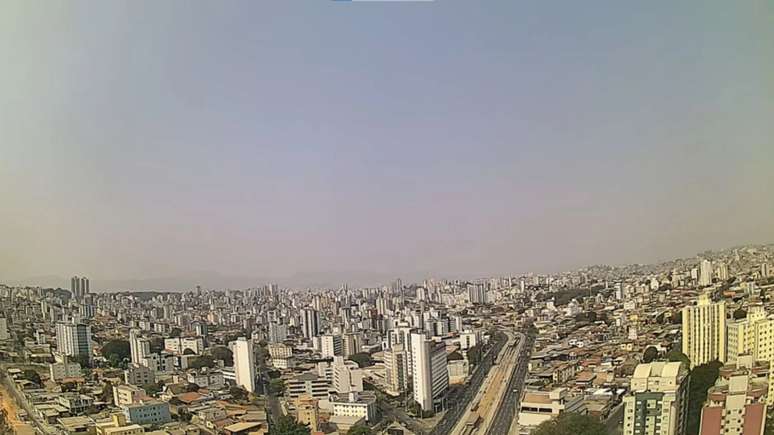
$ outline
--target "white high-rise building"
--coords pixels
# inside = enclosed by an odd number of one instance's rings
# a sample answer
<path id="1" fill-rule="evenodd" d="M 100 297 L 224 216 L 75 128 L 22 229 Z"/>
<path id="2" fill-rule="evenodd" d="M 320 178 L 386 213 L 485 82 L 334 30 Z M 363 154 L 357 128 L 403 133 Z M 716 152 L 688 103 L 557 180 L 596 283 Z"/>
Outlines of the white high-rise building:
<path id="1" fill-rule="evenodd" d="M 320 352 L 323 357 L 330 358 L 336 356 L 342 355 L 343 346 L 342 345 L 342 340 L 341 336 L 337 335 L 324 335 L 320 337 L 321 352 Z"/>
<path id="2" fill-rule="evenodd" d="M 280 343 L 287 339 L 287 326 L 279 323 L 271 322 L 268 327 L 268 341 L 271 343 Z"/>
<path id="3" fill-rule="evenodd" d="M 233 350 L 233 354 L 236 383 L 250 392 L 254 392 L 256 385 L 256 371 L 254 358 L 253 345 L 252 341 L 240 336 L 234 343 Z"/>
<path id="4" fill-rule="evenodd" d="M 716 360 L 722 362 L 726 362 L 726 317 L 725 302 L 712 303 L 708 294 L 701 294 L 696 305 L 684 307 L 682 311 L 682 351 L 690 360 L 691 368 Z"/>
<path id="5" fill-rule="evenodd" d="M 88 325 L 80 323 L 67 323 L 61 322 L 56 324 L 56 332 L 58 349 L 59 353 L 69 356 L 79 356 L 84 355 L 91 359 L 91 330 Z"/>
<path id="6" fill-rule="evenodd" d="M 7 319 L 4 317 L 0 317 L 0 341 L 9 340 L 10 338 L 7 325 Z"/>
<path id="7" fill-rule="evenodd" d="M 141 364 L 144 358 L 146 358 L 150 353 L 150 342 L 142 337 L 140 329 L 131 329 L 129 333 L 130 352 L 131 358 L 131 362 L 137 364 Z"/>
<path id="8" fill-rule="evenodd" d="M 700 268 L 699 280 L 698 282 L 699 286 L 708 286 L 712 284 L 713 273 L 713 269 L 712 262 L 706 259 L 701 261 Z"/>
<path id="9" fill-rule="evenodd" d="M 363 392 L 363 372 L 359 367 L 357 363 L 353 361 L 345 361 L 342 356 L 336 356 L 333 361 L 332 368 L 332 384 L 335 391 L 341 394 L 347 394 L 351 392 Z"/>
<path id="10" fill-rule="evenodd" d="M 623 435 L 684 435 L 686 430 L 688 402 L 688 369 L 679 362 L 654 362 L 647 364 L 639 364 L 636 368 L 631 380 L 630 392 L 624 399 L 624 412 Z"/>
<path id="11" fill-rule="evenodd" d="M 81 299 L 85 296 L 89 294 L 89 282 L 88 278 L 84 277 L 79 277 L 75 276 L 71 278 L 71 292 L 73 297 L 77 299 Z"/>
<path id="12" fill-rule="evenodd" d="M 760 269 L 760 274 L 762 278 L 766 278 L 771 276 L 772 272 L 770 267 L 768 263 L 762 263 Z"/>
<path id="13" fill-rule="evenodd" d="M 725 281 L 729 279 L 729 272 L 728 267 L 724 262 L 723 264 L 722 262 L 717 264 L 715 268 L 715 272 L 717 277 L 719 281 Z"/>
<path id="14" fill-rule="evenodd" d="M 400 393 L 406 391 L 408 387 L 409 376 L 408 371 L 408 355 L 403 344 L 395 344 L 392 348 L 384 351 L 384 360 L 386 371 L 386 379 L 388 387 L 392 393 Z"/>
<path id="15" fill-rule="evenodd" d="M 318 335 L 320 330 L 320 319 L 319 312 L 313 309 L 303 309 L 301 313 L 302 315 L 302 326 L 303 334 L 306 339 L 310 339 Z"/>
<path id="16" fill-rule="evenodd" d="M 414 400 L 419 404 L 423 411 L 434 411 L 442 408 L 444 395 L 448 388 L 449 382 L 445 345 L 427 339 L 424 333 L 411 333 L 411 345 L 413 360 L 413 392 Z"/>

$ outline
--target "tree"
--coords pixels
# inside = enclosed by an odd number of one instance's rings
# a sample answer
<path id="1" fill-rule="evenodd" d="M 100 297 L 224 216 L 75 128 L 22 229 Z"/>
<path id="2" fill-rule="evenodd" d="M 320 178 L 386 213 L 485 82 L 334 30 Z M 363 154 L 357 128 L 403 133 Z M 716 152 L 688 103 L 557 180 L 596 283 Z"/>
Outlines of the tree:
<path id="1" fill-rule="evenodd" d="M 144 385 L 143 388 L 146 392 L 149 395 L 153 396 L 157 394 L 163 390 L 164 384 L 164 383 L 160 381 L 157 383 L 152 383 Z"/>
<path id="2" fill-rule="evenodd" d="M 196 369 L 200 369 L 204 367 L 213 368 L 215 364 L 213 357 L 209 355 L 205 355 L 197 358 L 192 361 L 189 365 L 190 368 Z"/>
<path id="3" fill-rule="evenodd" d="M 41 377 L 40 376 L 37 372 L 37 371 L 29 369 L 27 369 L 22 372 L 22 378 L 32 382 L 39 386 L 42 385 Z"/>
<path id="4" fill-rule="evenodd" d="M 229 394 L 236 400 L 238 401 L 242 401 L 247 399 L 247 392 L 242 388 L 237 386 L 233 386 L 229 389 Z"/>
<path id="5" fill-rule="evenodd" d="M 111 405 L 115 404 L 114 403 L 113 390 L 113 386 L 111 382 L 107 380 L 103 386 L 103 388 L 101 398 L 102 401 Z"/>
<path id="6" fill-rule="evenodd" d="M 369 428 L 367 426 L 359 425 L 354 425 L 348 430 L 347 435 L 372 435 L 373 431 Z"/>
<path id="7" fill-rule="evenodd" d="M 309 435 L 311 431 L 309 427 L 298 422 L 291 416 L 284 415 L 280 417 L 272 427 L 270 427 L 270 433 L 273 435 Z"/>
<path id="8" fill-rule="evenodd" d="M 740 308 L 737 308 L 733 313 L 733 317 L 735 320 L 742 319 L 746 317 L 747 313 L 744 309 Z"/>
<path id="9" fill-rule="evenodd" d="M 228 367 L 233 366 L 233 352 L 226 347 L 222 346 L 218 346 L 213 348 L 211 352 L 212 356 L 215 360 L 224 360 L 224 365 Z"/>
<path id="10" fill-rule="evenodd" d="M 128 341 L 124 340 L 111 340 L 106 343 L 102 348 L 102 354 L 108 361 L 115 362 L 120 362 L 130 357 L 130 345 Z M 116 355 L 113 358 L 112 355 Z"/>
<path id="11" fill-rule="evenodd" d="M 645 350 L 643 356 L 642 362 L 645 363 L 649 363 L 653 361 L 654 359 L 658 357 L 658 351 L 655 347 L 651 346 L 648 346 Z"/>
<path id="12" fill-rule="evenodd" d="M 178 420 L 186 422 L 190 422 L 193 416 L 190 411 L 189 411 L 184 407 L 178 407 Z"/>
<path id="13" fill-rule="evenodd" d="M 84 354 L 80 354 L 72 357 L 72 361 L 77 363 L 83 368 L 87 368 L 91 367 L 91 360 L 89 356 L 89 355 Z"/>
<path id="14" fill-rule="evenodd" d="M 474 346 L 470 347 L 467 351 L 467 356 L 469 361 L 471 365 L 476 365 L 480 362 L 481 356 L 481 344 L 479 343 Z"/>
<path id="15" fill-rule="evenodd" d="M 361 352 L 363 353 L 357 353 L 349 357 L 349 359 L 357 363 L 360 368 L 361 368 L 373 365 L 373 361 L 369 353 Z"/>
<path id="16" fill-rule="evenodd" d="M 686 366 L 690 366 L 690 360 L 686 355 L 681 352 L 676 350 L 672 350 L 665 355 L 666 359 L 671 362 L 683 362 Z"/>
<path id="17" fill-rule="evenodd" d="M 686 434 L 691 435 L 697 435 L 699 431 L 701 412 L 702 407 L 706 399 L 709 388 L 713 386 L 719 374 L 719 370 L 722 366 L 722 362 L 714 361 L 709 363 L 698 366 L 691 370 L 689 377 L 688 410 Z"/>
<path id="18" fill-rule="evenodd" d="M 195 392 L 199 390 L 200 388 L 198 384 L 194 383 L 188 383 L 186 386 L 186 392 Z"/>
<path id="19" fill-rule="evenodd" d="M 62 392 L 73 392 L 77 391 L 77 384 L 73 382 L 66 382 L 61 385 L 61 388 Z"/>
<path id="20" fill-rule="evenodd" d="M 154 337 L 149 340 L 150 353 L 157 353 L 161 352 L 164 348 L 164 340 L 160 337 Z"/>
<path id="21" fill-rule="evenodd" d="M 179 338 L 182 332 L 180 328 L 174 327 L 176 328 L 172 328 L 170 332 L 170 337 L 173 338 Z"/>
<path id="22" fill-rule="evenodd" d="M 546 421 L 540 424 L 532 433 L 532 435 L 607 435 L 606 428 L 597 418 L 587 415 L 566 412 L 560 414 L 557 418 Z"/>
<path id="23" fill-rule="evenodd" d="M 269 385 L 269 390 L 272 394 L 277 395 L 279 395 L 283 393 L 285 389 L 284 381 L 282 379 L 278 378 L 270 380 Z"/>

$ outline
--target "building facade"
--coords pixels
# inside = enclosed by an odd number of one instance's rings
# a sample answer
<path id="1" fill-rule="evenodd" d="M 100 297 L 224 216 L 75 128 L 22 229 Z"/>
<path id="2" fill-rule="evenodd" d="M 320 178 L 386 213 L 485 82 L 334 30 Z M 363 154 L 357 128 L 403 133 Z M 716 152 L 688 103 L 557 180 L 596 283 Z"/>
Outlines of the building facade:
<path id="1" fill-rule="evenodd" d="M 624 412 L 623 435 L 684 435 L 686 430 L 688 395 L 687 369 L 681 362 L 653 362 L 646 364 L 641 364 L 637 366 L 631 380 L 630 392 L 624 399 Z"/>

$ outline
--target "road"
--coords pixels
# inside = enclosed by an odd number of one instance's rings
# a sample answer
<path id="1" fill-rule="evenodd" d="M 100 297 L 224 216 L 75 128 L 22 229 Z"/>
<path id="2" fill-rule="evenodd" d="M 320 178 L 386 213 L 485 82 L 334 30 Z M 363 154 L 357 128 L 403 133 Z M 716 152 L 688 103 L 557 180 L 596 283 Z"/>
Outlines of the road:
<path id="1" fill-rule="evenodd" d="M 514 351 L 513 347 L 516 339 L 512 333 L 506 332 L 508 339 L 504 346 L 502 346 L 498 355 L 500 363 L 487 372 L 487 375 L 481 384 L 475 391 L 475 395 L 471 401 L 467 405 L 461 417 L 451 431 L 451 435 L 465 435 L 472 433 L 471 428 L 466 426 L 469 419 L 473 418 L 477 414 L 481 414 L 485 420 L 489 416 L 491 408 L 494 408 L 499 401 L 499 387 L 504 384 L 508 374 L 506 369 L 508 361 Z"/>
<path id="2" fill-rule="evenodd" d="M 16 403 L 26 411 L 31 422 L 35 427 L 38 433 L 50 435 L 59 435 L 61 432 L 55 428 L 43 421 L 32 408 L 24 395 L 17 390 L 14 383 L 6 376 L 6 367 L 4 364 L 0 369 L 2 372 L 0 375 L 2 378 L 2 382 L 5 388 L 15 399 Z"/>
<path id="3" fill-rule="evenodd" d="M 447 397 L 447 410 L 441 421 L 432 430 L 431 435 L 446 435 L 465 419 L 461 419 L 474 401 L 473 399 L 479 395 L 482 389 L 482 385 L 486 378 L 495 370 L 491 370 L 495 356 L 499 355 L 503 349 L 507 349 L 506 340 L 507 335 L 498 332 L 495 336 L 494 343 L 489 349 L 476 367 L 466 386 L 459 396 Z"/>
<path id="4" fill-rule="evenodd" d="M 517 423 L 519 403 L 524 385 L 528 367 L 529 359 L 531 355 L 535 339 L 533 332 L 525 335 L 523 333 L 516 352 L 516 361 L 506 390 L 499 405 L 495 416 L 487 431 L 487 435 L 497 435 L 508 434 L 511 430 L 511 426 L 515 427 Z"/>

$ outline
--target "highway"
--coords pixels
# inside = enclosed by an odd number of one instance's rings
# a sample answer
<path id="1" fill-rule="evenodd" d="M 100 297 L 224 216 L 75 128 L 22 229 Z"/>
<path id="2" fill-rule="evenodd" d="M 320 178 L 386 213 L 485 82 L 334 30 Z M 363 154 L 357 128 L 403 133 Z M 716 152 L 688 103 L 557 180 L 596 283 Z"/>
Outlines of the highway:
<path id="1" fill-rule="evenodd" d="M 521 397 L 530 358 L 534 344 L 535 336 L 531 333 L 526 335 L 520 334 L 522 338 L 515 352 L 516 362 L 514 365 L 505 393 L 502 397 L 493 420 L 486 433 L 488 435 L 498 435 L 507 434 L 517 427 L 519 401 Z"/>
<path id="2" fill-rule="evenodd" d="M 486 388 L 485 380 L 492 376 L 492 373 L 497 371 L 497 366 L 493 366 L 493 362 L 496 356 L 501 355 L 504 351 L 508 349 L 513 342 L 511 335 L 499 332 L 495 335 L 492 347 L 488 350 L 474 370 L 474 371 L 468 382 L 467 386 L 455 396 L 451 396 L 447 398 L 447 411 L 440 422 L 436 425 L 430 433 L 430 435 L 447 435 L 457 426 L 466 419 L 471 406 L 475 403 Z"/>
<path id="3" fill-rule="evenodd" d="M 515 335 L 509 332 L 506 332 L 508 339 L 497 355 L 499 364 L 490 369 L 485 378 L 478 388 L 474 392 L 473 400 L 469 401 L 463 413 L 450 432 L 453 435 L 467 435 L 473 433 L 486 424 L 486 419 L 491 416 L 490 410 L 494 409 L 499 400 L 498 394 L 505 383 L 508 375 L 507 366 L 514 352 L 514 346 L 516 339 Z M 468 427 L 467 422 L 479 415 L 483 416 L 483 421 L 476 427 Z"/>

